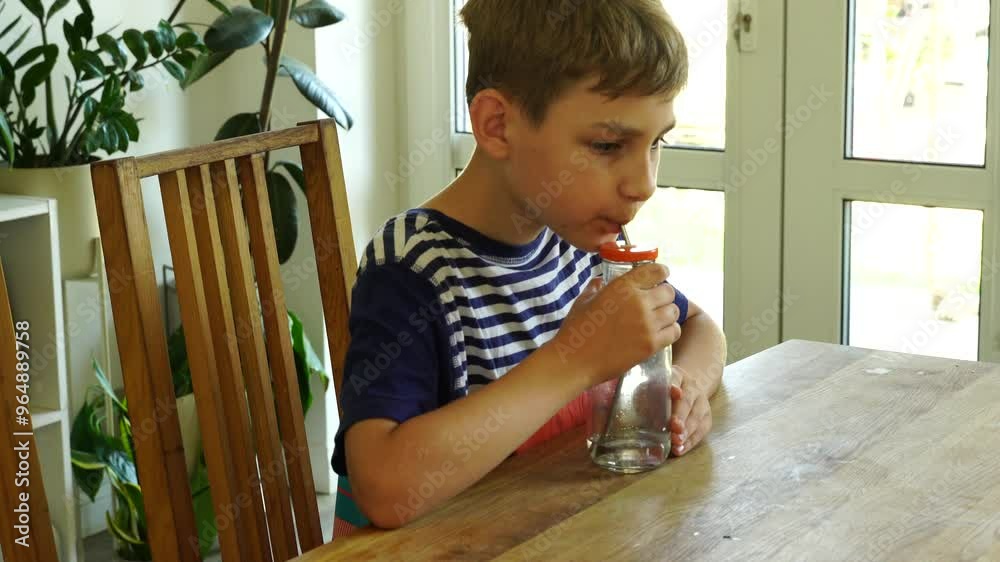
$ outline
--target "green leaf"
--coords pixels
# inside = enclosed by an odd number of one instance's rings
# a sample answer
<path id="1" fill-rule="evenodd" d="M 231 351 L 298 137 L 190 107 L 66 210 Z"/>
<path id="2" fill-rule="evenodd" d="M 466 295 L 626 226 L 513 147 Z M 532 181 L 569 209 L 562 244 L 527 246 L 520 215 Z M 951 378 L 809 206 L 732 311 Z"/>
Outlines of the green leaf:
<path id="1" fill-rule="evenodd" d="M 95 377 L 98 382 L 98 386 L 103 392 L 106 397 L 110 398 L 113 404 L 116 408 L 117 415 L 128 416 L 128 410 L 118 397 L 118 396 L 97 360 L 92 357 L 92 367 Z"/>
<path id="2" fill-rule="evenodd" d="M 93 501 L 103 481 L 104 470 L 108 467 L 105 459 L 112 449 L 108 437 L 100 426 L 100 420 L 104 402 L 99 395 L 95 398 L 91 398 L 89 392 L 87 399 L 73 420 L 70 435 L 71 456 L 77 484 Z"/>
<path id="3" fill-rule="evenodd" d="M 83 46 L 82 40 L 74 27 L 68 20 L 63 20 L 63 32 L 70 50 L 72 52 L 82 50 Z"/>
<path id="4" fill-rule="evenodd" d="M 35 98 L 35 89 L 45 82 L 46 78 L 50 76 L 58 55 L 58 48 L 54 45 L 47 45 L 28 50 L 28 54 L 37 49 L 41 49 L 44 57 L 42 61 L 30 67 L 24 74 L 21 79 L 22 100 L 26 107 L 31 104 Z M 18 61 L 20 64 L 24 57 Z"/>
<path id="5" fill-rule="evenodd" d="M 218 141 L 262 132 L 261 131 L 258 113 L 240 113 L 229 118 L 222 126 L 219 130 L 214 140 Z"/>
<path id="6" fill-rule="evenodd" d="M 272 169 L 284 168 L 285 170 L 293 180 L 299 187 L 304 195 L 306 194 L 306 182 L 303 169 L 298 165 L 294 163 L 286 161 L 280 161 L 275 164 Z"/>
<path id="7" fill-rule="evenodd" d="M 218 0 L 208 0 L 209 3 L 221 12 L 228 15 L 231 11 L 222 1 Z"/>
<path id="8" fill-rule="evenodd" d="M 119 482 L 113 480 L 112 484 L 128 508 L 132 525 L 130 529 L 137 537 L 142 537 L 145 533 L 147 525 L 145 516 L 143 495 L 140 487 L 136 483 L 123 482 Z"/>
<path id="9" fill-rule="evenodd" d="M 346 18 L 344 12 L 329 3 L 328 0 L 311 0 L 297 7 L 291 13 L 291 19 L 304 27 L 312 29 L 319 28 L 339 23 Z"/>
<path id="10" fill-rule="evenodd" d="M 279 263 L 286 263 L 291 256 L 297 243 L 298 230 L 298 218 L 297 207 L 294 193 L 287 179 L 281 174 L 274 172 L 268 172 L 266 176 L 268 187 L 268 196 L 271 210 Z"/>
<path id="11" fill-rule="evenodd" d="M 298 354 L 294 354 L 294 361 L 296 369 L 296 376 L 304 415 L 311 409 L 314 399 L 310 382 L 310 372 L 302 356 Z"/>
<path id="12" fill-rule="evenodd" d="M 130 458 L 135 458 L 135 454 L 134 445 L 132 441 L 132 435 L 130 423 L 128 417 L 123 417 L 119 419 L 119 436 L 124 453 Z"/>
<path id="13" fill-rule="evenodd" d="M 161 57 L 164 51 L 159 37 L 157 33 L 153 31 L 147 31 L 142 34 L 148 46 L 150 52 L 155 59 Z"/>
<path id="14" fill-rule="evenodd" d="M 292 320 L 291 335 L 293 343 L 293 347 L 305 360 L 310 373 L 314 374 L 320 378 L 324 384 L 324 390 L 329 387 L 330 380 L 324 369 L 324 365 L 322 360 L 315 350 L 305 333 L 303 324 L 293 312 L 289 311 Z"/>
<path id="15" fill-rule="evenodd" d="M 178 82 L 183 83 L 185 79 L 185 72 L 183 68 L 175 62 L 170 60 L 164 60 L 162 63 L 164 67 L 172 76 L 178 80 Z"/>
<path id="16" fill-rule="evenodd" d="M 172 372 L 175 396 L 179 398 L 193 393 L 193 385 L 189 365 L 187 360 L 183 328 L 179 326 L 170 336 L 168 340 L 168 356 Z"/>
<path id="17" fill-rule="evenodd" d="M 103 62 L 97 54 L 91 51 L 83 50 L 69 54 L 73 65 L 77 69 L 83 74 L 84 79 L 99 78 L 104 76 L 105 70 Z"/>
<path id="18" fill-rule="evenodd" d="M 83 144 L 85 153 L 89 154 L 93 154 L 99 150 L 99 146 L 97 133 L 95 131 L 91 131 L 86 133 L 84 138 L 82 142 Z"/>
<path id="19" fill-rule="evenodd" d="M 134 545 L 145 545 L 146 543 L 142 538 L 134 535 L 131 530 L 123 526 L 122 522 L 114 520 L 111 516 L 110 512 L 106 512 L 106 519 L 109 531 L 119 540 Z"/>
<path id="20" fill-rule="evenodd" d="M 77 485 L 88 497 L 92 502 L 96 500 L 97 495 L 103 482 L 104 474 L 106 467 L 104 463 L 99 461 L 95 455 L 75 450 L 71 450 L 71 461 L 75 479 Z"/>
<path id="21" fill-rule="evenodd" d="M 120 151 L 122 152 L 127 150 L 128 146 L 128 133 L 123 126 L 119 123 L 117 119 L 112 119 L 108 121 L 108 125 L 114 132 L 114 137 L 115 141 L 114 148 L 115 152 Z M 110 154 L 113 151 L 109 151 Z"/>
<path id="22" fill-rule="evenodd" d="M 215 516 L 209 483 L 207 468 L 204 460 L 201 458 L 190 481 L 192 493 L 195 521 L 198 532 L 201 553 L 203 558 L 214 545 L 218 533 L 215 521 Z"/>
<path id="23" fill-rule="evenodd" d="M 38 126 L 38 118 L 34 117 L 30 122 L 27 129 L 27 136 L 33 139 L 40 138 L 43 133 L 44 133 L 45 129 L 44 127 Z"/>
<path id="24" fill-rule="evenodd" d="M 256 44 L 264 40 L 270 33 L 274 25 L 273 18 L 254 8 L 243 6 L 236 6 L 230 14 L 223 14 L 216 19 L 204 36 L 204 42 L 211 50 L 219 52 L 242 49 Z"/>
<path id="25" fill-rule="evenodd" d="M 71 461 L 76 482 L 82 491 L 93 501 L 102 485 L 107 464 L 97 452 L 106 450 L 103 445 L 104 437 L 100 430 L 92 420 L 93 408 L 92 404 L 85 404 L 74 420 L 71 436 Z M 83 450 L 78 447 L 85 447 L 90 450 Z"/>
<path id="26" fill-rule="evenodd" d="M 48 51 L 52 57 L 52 51 L 58 49 L 53 45 L 46 46 L 38 46 L 28 50 L 20 57 L 18 59 L 14 65 L 15 70 L 26 66 L 32 63 L 39 58 L 45 55 L 47 51 Z"/>
<path id="27" fill-rule="evenodd" d="M 20 15 L 16 18 L 1 31 L 0 32 L 0 40 L 4 37 L 11 31 L 15 28 L 15 27 L 21 20 L 23 16 Z"/>
<path id="28" fill-rule="evenodd" d="M 0 51 L 0 112 L 9 104 L 12 96 L 14 85 L 14 69 L 8 58 Z"/>
<path id="29" fill-rule="evenodd" d="M 73 465 L 88 470 L 98 470 L 102 471 L 108 466 L 95 455 L 73 449 L 71 453 L 71 461 Z"/>
<path id="30" fill-rule="evenodd" d="M 184 51 L 177 50 L 173 53 L 172 58 L 183 67 L 186 69 L 190 69 L 193 65 L 196 59 L 195 55 L 191 53 Z"/>
<path id="31" fill-rule="evenodd" d="M 118 132 L 110 122 L 105 122 L 102 126 L 104 137 L 103 136 L 104 143 L 102 148 L 110 154 L 118 150 L 120 140 L 118 134 Z"/>
<path id="32" fill-rule="evenodd" d="M 309 67 L 297 60 L 287 55 L 281 55 L 280 65 L 291 77 L 300 93 L 315 106 L 334 119 L 343 129 L 350 130 L 353 126 L 353 120 L 333 91 L 322 82 L 312 71 Z"/>
<path id="33" fill-rule="evenodd" d="M 140 90 L 144 87 L 145 83 L 144 79 L 141 73 L 133 70 L 129 70 L 126 74 L 128 79 L 130 92 L 134 92 Z"/>
<path id="34" fill-rule="evenodd" d="M 123 41 L 131 52 L 136 61 L 134 67 L 140 67 L 144 64 L 148 57 L 149 53 L 146 43 L 141 32 L 135 29 L 128 29 L 123 34 Z"/>
<path id="35" fill-rule="evenodd" d="M 28 11 L 32 14 L 39 19 L 44 19 L 45 11 L 41 0 L 21 0 L 21 2 Z"/>
<path id="36" fill-rule="evenodd" d="M 121 481 L 133 483 L 138 483 L 136 467 L 134 460 L 130 457 L 120 448 L 120 444 L 115 441 L 115 448 L 109 454 L 107 460 L 108 468 L 113 475 Z"/>
<path id="37" fill-rule="evenodd" d="M 74 24 L 73 24 L 78 36 L 82 38 L 85 42 L 91 40 L 93 36 L 93 17 L 92 13 L 86 13 L 79 14 L 74 20 Z"/>
<path id="38" fill-rule="evenodd" d="M 123 123 L 120 118 L 116 118 L 113 122 L 119 136 L 119 150 L 123 152 L 127 151 L 130 141 L 129 137 L 130 133 Z"/>
<path id="39" fill-rule="evenodd" d="M 49 20 L 58 12 L 67 6 L 70 0 L 55 0 L 55 1 L 48 11 L 47 18 Z"/>
<path id="40" fill-rule="evenodd" d="M 128 135 L 128 139 L 133 142 L 139 141 L 139 122 L 135 120 L 131 113 L 127 113 L 123 111 L 118 114 L 118 122 Z"/>
<path id="41" fill-rule="evenodd" d="M 191 49 L 200 43 L 200 39 L 197 34 L 190 31 L 186 31 L 179 36 L 176 41 L 176 47 L 181 50 Z"/>
<path id="42" fill-rule="evenodd" d="M 13 135 L 8 122 L 4 111 L 0 110 L 0 142 L 3 142 L 2 147 L 5 151 L 5 158 L 3 158 L 12 164 L 15 156 L 13 141 Z"/>
<path id="43" fill-rule="evenodd" d="M 105 82 L 103 87 L 99 104 L 99 109 L 104 109 L 106 114 L 108 109 L 114 106 L 117 93 L 120 87 L 117 83 L 117 77 L 113 75 Z"/>
<path id="44" fill-rule="evenodd" d="M 110 55 L 115 64 L 121 69 L 125 69 L 128 61 L 127 53 L 119 41 L 107 34 L 101 34 L 97 36 L 97 41 L 102 50 Z"/>
<path id="45" fill-rule="evenodd" d="M 196 58 L 192 66 L 185 79 L 181 84 L 182 89 L 186 89 L 203 77 L 216 67 L 221 64 L 232 55 L 232 51 L 219 53 L 211 52 L 200 55 Z"/>
<path id="46" fill-rule="evenodd" d="M 30 27 L 25 29 L 21 35 L 7 48 L 6 54 L 11 55 L 23 42 L 29 33 L 31 28 Z"/>
<path id="47" fill-rule="evenodd" d="M 161 20 L 158 25 L 157 30 L 157 34 L 160 40 L 160 42 L 166 52 L 170 52 L 175 49 L 177 37 L 170 23 L 166 22 L 165 20 Z"/>
<path id="48" fill-rule="evenodd" d="M 93 18 L 93 13 L 90 4 L 89 0 L 77 0 L 83 14 L 89 17 Z"/>
<path id="49" fill-rule="evenodd" d="M 324 365 L 305 334 L 304 327 L 298 317 L 292 312 L 288 310 L 289 322 L 289 327 L 297 369 L 300 391 L 304 412 L 308 411 L 312 404 L 313 399 L 310 382 L 310 376 L 318 376 L 324 385 L 324 391 L 329 388 L 330 379 L 324 369 Z"/>

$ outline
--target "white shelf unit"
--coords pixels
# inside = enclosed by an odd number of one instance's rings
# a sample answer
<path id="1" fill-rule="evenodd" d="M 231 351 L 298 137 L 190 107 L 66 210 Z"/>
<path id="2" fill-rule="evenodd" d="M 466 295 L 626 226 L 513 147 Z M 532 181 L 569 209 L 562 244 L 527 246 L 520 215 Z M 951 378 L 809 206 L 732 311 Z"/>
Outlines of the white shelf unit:
<path id="1" fill-rule="evenodd" d="M 40 465 L 61 562 L 78 562 L 82 557 L 78 518 L 77 498 L 70 460 L 70 444 L 71 417 L 65 356 L 66 350 L 56 202 L 52 199 L 0 195 L 0 258 L 3 262 L 15 322 L 28 321 L 31 347 L 29 395 Z"/>

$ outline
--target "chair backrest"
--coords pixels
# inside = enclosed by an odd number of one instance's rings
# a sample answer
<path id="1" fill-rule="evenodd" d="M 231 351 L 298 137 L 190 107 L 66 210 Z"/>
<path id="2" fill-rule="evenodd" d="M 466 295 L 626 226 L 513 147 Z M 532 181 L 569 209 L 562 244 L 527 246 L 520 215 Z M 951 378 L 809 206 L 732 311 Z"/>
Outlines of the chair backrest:
<path id="1" fill-rule="evenodd" d="M 2 264 L 0 264 L 0 433 L 4 444 L 0 449 L 0 507 L 3 511 L 3 523 L 0 527 L 0 549 L 6 562 L 53 562 L 58 559 L 38 457 L 38 452 L 32 432 L 32 422 L 26 399 L 19 399 L 30 386 L 30 379 L 24 374 L 29 372 L 25 359 L 34 343 L 27 339 L 30 332 L 22 326 L 16 333 Z"/>
<path id="2" fill-rule="evenodd" d="M 253 562 L 285 561 L 323 543 L 266 184 L 265 152 L 298 146 L 301 154 L 323 309 L 333 365 L 342 365 L 347 346 L 349 297 L 357 267 L 336 125 L 330 119 L 286 129 L 143 157 L 98 162 L 92 165 L 92 177 L 125 386 L 135 440 L 138 473 L 145 501 L 151 551 L 157 561 L 199 561 L 193 512 L 150 245 L 139 181 L 146 177 L 158 176 L 176 280 L 182 320 L 223 559 Z M 341 389 L 342 373 L 334 369 L 334 391 Z"/>

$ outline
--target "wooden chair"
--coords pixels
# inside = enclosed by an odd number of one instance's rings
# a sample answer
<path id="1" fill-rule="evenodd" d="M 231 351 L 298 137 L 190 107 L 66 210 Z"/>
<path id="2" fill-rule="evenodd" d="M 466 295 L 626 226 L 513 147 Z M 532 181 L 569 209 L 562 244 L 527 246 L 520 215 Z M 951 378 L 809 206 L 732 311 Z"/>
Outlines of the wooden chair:
<path id="1" fill-rule="evenodd" d="M 158 562 L 194 561 L 200 558 L 155 275 L 139 180 L 158 175 L 178 291 L 181 313 L 223 558 L 230 561 L 264 562 L 285 561 L 323 542 L 265 181 L 264 152 L 298 146 L 302 157 L 320 288 L 333 365 L 340 366 L 346 353 L 349 297 L 357 266 L 336 127 L 331 119 L 292 128 L 143 157 L 98 162 L 91 169 L 124 380 L 134 430 L 139 480 L 144 493 L 151 551 Z M 334 370 L 334 392 L 342 387 L 340 368 Z"/>
<path id="2" fill-rule="evenodd" d="M 0 448 L 0 506 L 4 523 L 0 526 L 0 549 L 6 562 L 53 562 L 58 559 L 49 511 L 38 459 L 38 452 L 31 428 L 32 424 L 30 412 L 25 412 L 17 398 L 21 393 L 15 387 L 23 382 L 16 377 L 25 370 L 18 368 L 17 350 L 28 351 L 33 342 L 18 334 L 31 334 L 24 330 L 15 331 L 3 268 L 0 263 L 0 434 L 3 444 Z"/>

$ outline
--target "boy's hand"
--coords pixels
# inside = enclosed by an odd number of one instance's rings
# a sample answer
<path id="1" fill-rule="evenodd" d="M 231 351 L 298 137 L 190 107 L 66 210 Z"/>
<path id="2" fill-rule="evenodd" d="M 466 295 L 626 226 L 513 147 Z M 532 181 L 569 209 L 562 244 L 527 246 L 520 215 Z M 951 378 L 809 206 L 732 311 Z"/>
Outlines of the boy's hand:
<path id="1" fill-rule="evenodd" d="M 679 456 L 686 453 L 698 445 L 711 429 L 713 421 L 709 397 L 695 382 L 693 378 L 685 377 L 683 370 L 674 367 L 673 382 L 671 389 L 672 409 L 673 415 L 670 422 L 672 446 L 672 452 Z"/>
<path id="2" fill-rule="evenodd" d="M 569 364 L 573 370 L 583 374 L 589 387 L 618 376 L 658 351 L 673 343 L 680 337 L 681 329 L 677 322 L 681 310 L 673 303 L 675 296 L 674 288 L 665 283 L 670 271 L 663 265 L 654 264 L 637 268 L 615 280 L 598 292 L 592 284 L 581 295 L 552 342 L 562 361 Z"/>

